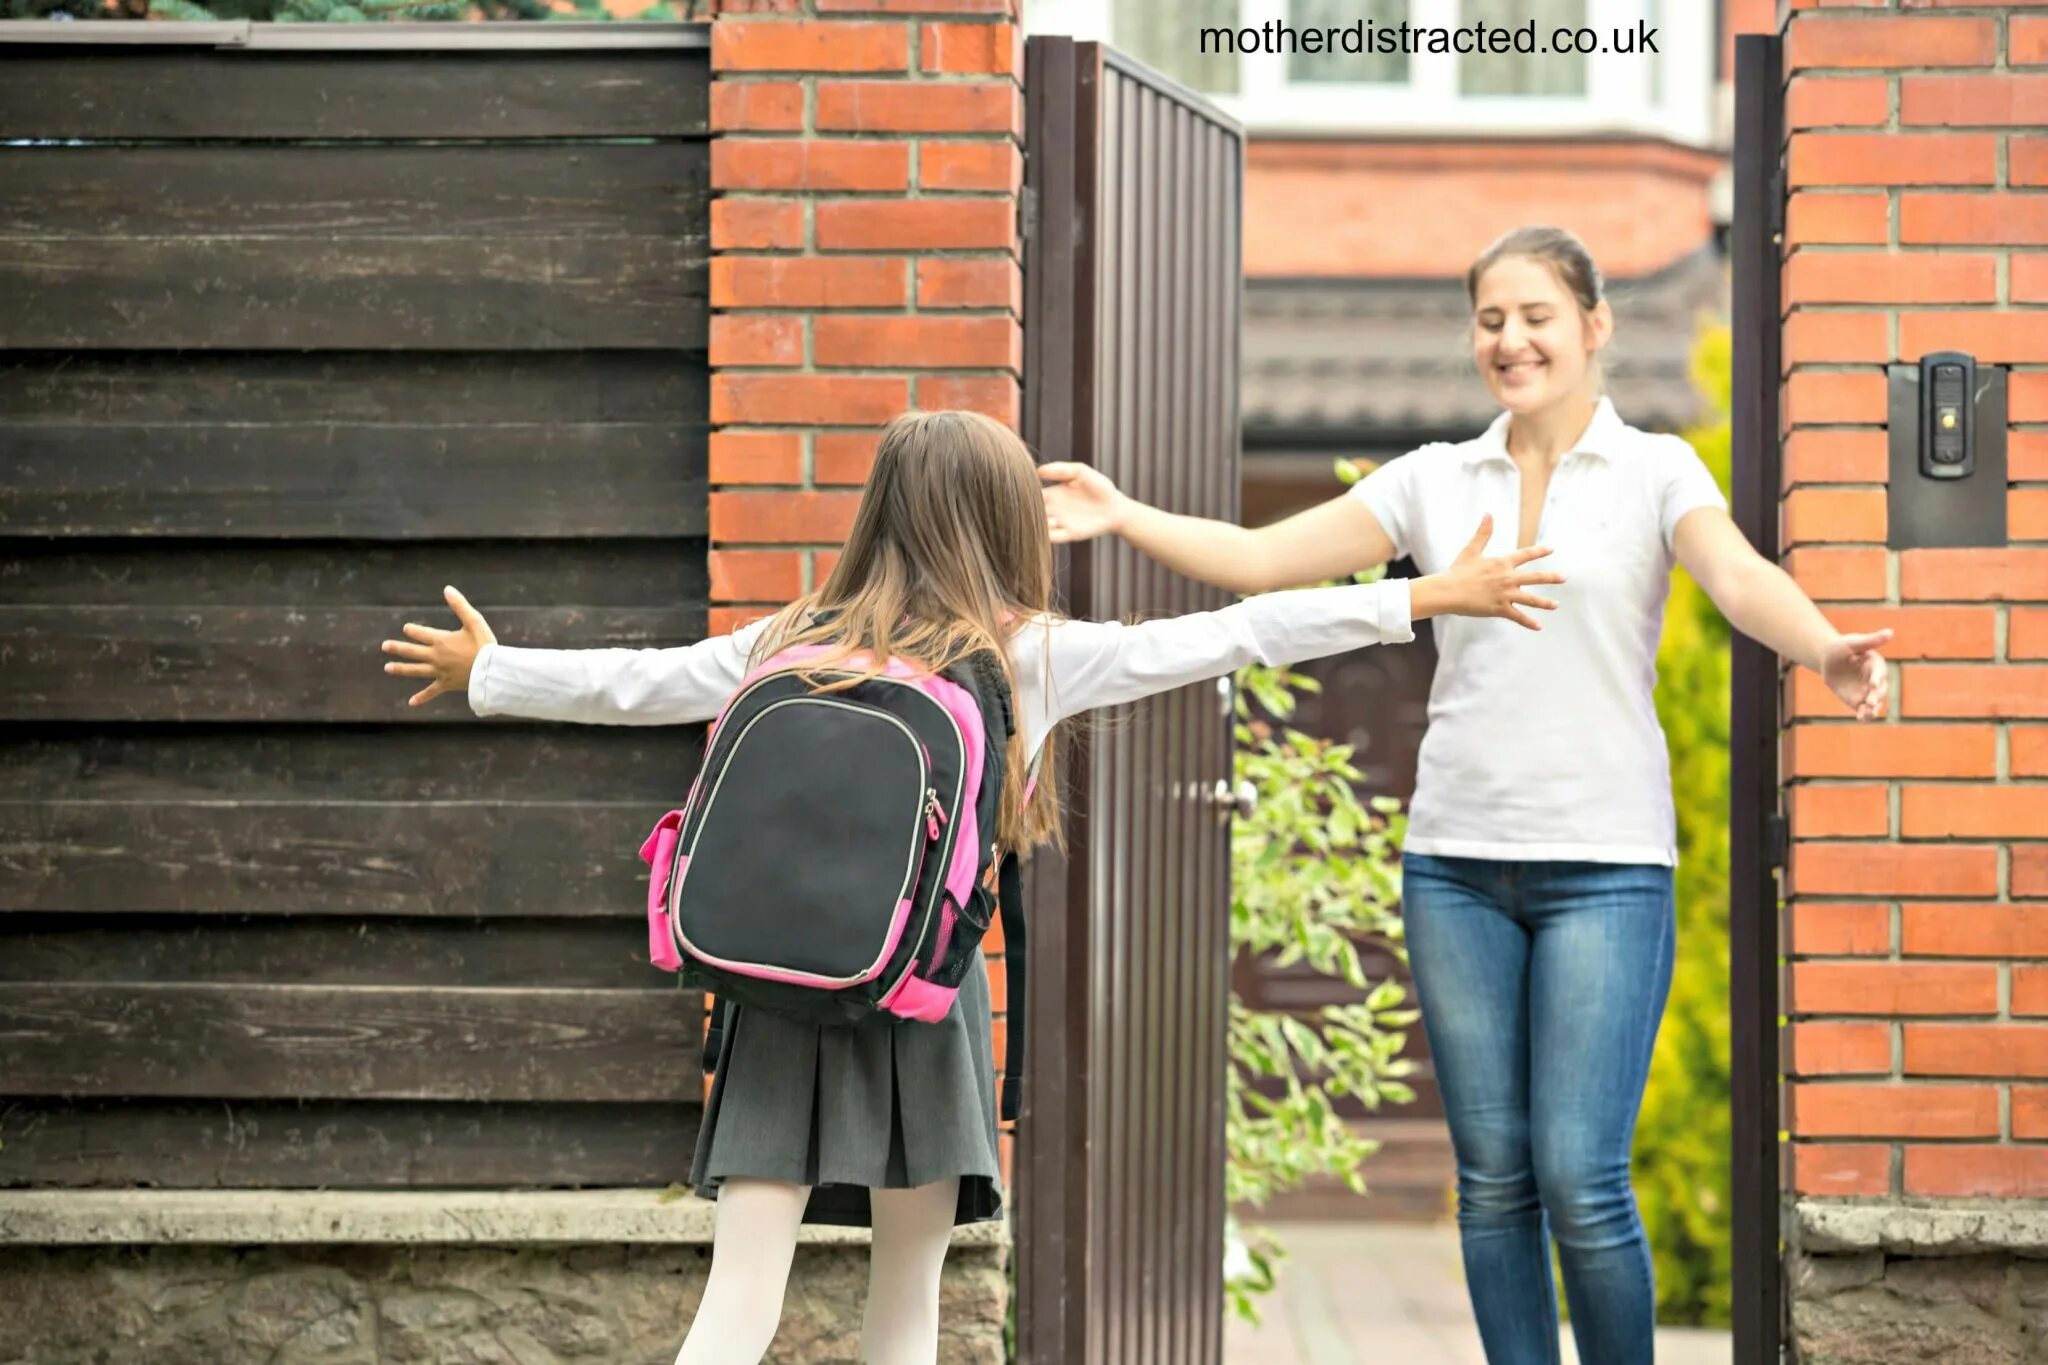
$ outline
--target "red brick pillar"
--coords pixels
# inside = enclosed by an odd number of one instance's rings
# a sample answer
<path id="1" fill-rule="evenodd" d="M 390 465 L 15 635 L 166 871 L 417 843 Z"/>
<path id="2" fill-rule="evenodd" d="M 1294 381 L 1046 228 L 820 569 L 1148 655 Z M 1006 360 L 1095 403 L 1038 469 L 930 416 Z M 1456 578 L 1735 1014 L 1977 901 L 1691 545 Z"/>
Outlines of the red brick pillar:
<path id="1" fill-rule="evenodd" d="M 1792 1170 L 1804 1241 L 1859 1260 L 1835 1276 L 1794 1276 L 1794 1318 L 1809 1361 L 1843 1358 L 1851 1337 L 1875 1360 L 1893 1324 L 1928 1353 L 2010 1336 L 2021 1355 L 2019 1313 L 1988 1298 L 1962 1320 L 1931 1306 L 1928 1277 L 2003 1278 L 2000 1231 L 1982 1239 L 1992 1261 L 1881 1259 L 1907 1249 L 1896 1229 L 1916 1228 L 1920 1246 L 1939 1245 L 1961 1226 L 1953 1199 L 2048 1197 L 2048 976 L 2048 699 L 2048 623 L 2048 367 L 2048 122 L 2048 13 L 2010 5 L 1871 4 L 1854 9 L 1784 6 L 1789 201 L 1784 272 L 1784 534 L 1791 571 L 1843 629 L 1895 627 L 1892 716 L 1860 726 L 1804 671 L 1789 696 L 1786 751 L 1794 841 L 1789 874 Z M 1950 347 L 2011 368 L 2009 550 L 1887 550 L 1886 364 Z M 1836 1291 L 1862 1295 L 1851 1314 L 1828 1301 Z M 1823 1243 L 1811 1236 L 1824 1225 L 1850 1231 Z M 1907 1218 L 1884 1233 L 1879 1212 Z"/>
<path id="2" fill-rule="evenodd" d="M 1021 177 L 1021 36 L 1008 0 L 730 0 L 713 24 L 712 301 L 711 574 L 716 629 L 742 622 L 820 582 L 846 530 L 872 455 L 874 428 L 908 408 L 969 407 L 1017 422 L 1021 358 L 1018 196 Z"/>
<path id="3" fill-rule="evenodd" d="M 712 161 L 710 563 L 713 631 L 733 628 L 822 583 L 850 524 L 880 425 L 906 409 L 970 408 L 1015 425 L 1019 421 L 1022 343 L 1019 206 L 1022 166 L 1022 43 L 1017 0 L 723 0 L 712 26 Z M 1003 1006 L 998 934 L 991 937 L 997 1009 Z"/>

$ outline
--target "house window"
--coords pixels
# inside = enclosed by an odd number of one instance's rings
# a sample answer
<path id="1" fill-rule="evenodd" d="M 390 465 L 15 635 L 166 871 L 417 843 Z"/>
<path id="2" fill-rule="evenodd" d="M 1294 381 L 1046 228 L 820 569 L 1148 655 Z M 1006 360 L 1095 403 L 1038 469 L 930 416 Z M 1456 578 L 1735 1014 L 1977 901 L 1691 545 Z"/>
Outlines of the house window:
<path id="1" fill-rule="evenodd" d="M 1199 33 L 1206 28 L 1230 28 L 1239 22 L 1239 0 L 1117 0 L 1113 8 L 1112 42 L 1117 47 L 1194 90 L 1210 94 L 1232 94 L 1238 92 L 1238 57 L 1229 51 L 1203 51 Z"/>
<path id="2" fill-rule="evenodd" d="M 1288 79 L 1293 82 L 1404 83 L 1410 81 L 1409 58 L 1405 53 L 1368 51 L 1355 54 L 1340 52 L 1295 52 L 1288 56 Z M 1296 29 L 1353 27 L 1362 20 L 1374 26 L 1393 27 L 1408 20 L 1409 0 L 1290 0 L 1288 20 Z"/>
<path id="3" fill-rule="evenodd" d="M 1466 24 L 1484 22 L 1492 26 L 1511 29 L 1534 24 L 1537 50 L 1527 54 L 1515 52 L 1466 54 L 1459 58 L 1459 93 L 1482 96 L 1584 96 L 1587 90 L 1588 55 L 1582 53 L 1546 51 L 1552 34 L 1556 29 L 1578 30 L 1587 27 L 1587 0 L 1461 0 L 1461 21 Z"/>

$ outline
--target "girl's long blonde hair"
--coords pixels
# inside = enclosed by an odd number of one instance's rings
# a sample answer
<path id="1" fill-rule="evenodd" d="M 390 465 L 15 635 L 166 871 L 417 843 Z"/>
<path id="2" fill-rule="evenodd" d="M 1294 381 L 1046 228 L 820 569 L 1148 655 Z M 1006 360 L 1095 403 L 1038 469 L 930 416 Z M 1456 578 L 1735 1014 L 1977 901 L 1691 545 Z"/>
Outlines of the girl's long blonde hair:
<path id="1" fill-rule="evenodd" d="M 1023 442 L 1006 426 L 974 412 L 948 411 L 905 413 L 885 428 L 854 522 L 835 567 L 823 586 L 779 613 L 762 635 L 756 659 L 799 645 L 824 645 L 827 651 L 804 668 L 808 675 L 860 651 L 869 655 L 868 677 L 894 658 L 936 672 L 980 651 L 992 652 L 1015 692 L 1005 644 L 1015 629 L 1050 616 L 1052 601 L 1051 545 L 1035 462 Z M 1044 743 L 1033 799 L 1024 801 L 1023 736 L 1011 734 L 997 834 L 1011 850 L 1059 838 L 1059 813 L 1053 737 Z"/>

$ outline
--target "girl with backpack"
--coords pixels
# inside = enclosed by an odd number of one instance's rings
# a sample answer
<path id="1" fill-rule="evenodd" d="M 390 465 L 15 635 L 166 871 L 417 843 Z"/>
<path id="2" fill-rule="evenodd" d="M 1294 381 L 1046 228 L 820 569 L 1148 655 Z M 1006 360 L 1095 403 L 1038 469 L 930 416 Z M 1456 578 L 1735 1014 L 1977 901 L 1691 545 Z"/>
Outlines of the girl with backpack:
<path id="1" fill-rule="evenodd" d="M 979 881 L 992 845 L 1015 851 L 1056 837 L 1060 810 L 1050 753 L 1063 720 L 1226 674 L 1255 660 L 1280 665 L 1413 637 L 1412 622 L 1441 614 L 1500 617 L 1537 630 L 1527 611 L 1553 606 L 1531 589 L 1563 580 L 1528 566 L 1542 548 L 1486 556 L 1487 521 L 1441 572 L 1424 578 L 1273 593 L 1214 611 L 1133 625 L 1061 619 L 1053 610 L 1051 541 L 1034 458 L 1010 429 L 975 413 L 906 413 L 886 429 L 840 560 L 822 588 L 767 620 L 683 648 L 558 650 L 500 646 L 482 616 L 452 587 L 445 589 L 458 629 L 405 625 L 406 640 L 385 640 L 386 673 L 427 681 L 410 704 L 465 690 L 474 713 L 606 724 L 687 724 L 716 718 L 698 794 L 649 838 L 656 960 L 684 937 L 693 966 L 733 968 L 738 955 L 779 953 L 782 967 L 733 978 L 751 992 L 725 1027 L 689 1182 L 717 1204 L 711 1274 L 676 1365 L 752 1365 L 774 1339 L 801 1222 L 872 1226 L 871 1271 L 861 1339 L 865 1365 L 930 1365 L 937 1356 L 940 1271 L 954 1225 L 997 1217 L 1001 1206 L 991 1015 L 978 938 L 992 895 L 985 886 L 940 886 L 958 870 Z M 833 1023 L 801 1003 L 837 948 L 789 925 L 783 891 L 746 898 L 750 884 L 803 891 L 822 874 L 776 852 L 783 819 L 823 832 L 869 827 L 883 796 L 814 811 L 808 796 L 852 768 L 879 793 L 892 782 L 911 794 L 907 813 L 957 860 L 927 870 L 916 847 L 903 874 L 898 917 L 867 978 L 843 995 L 870 1008 Z M 941 715 L 925 694 L 883 697 L 888 679 L 953 679 L 940 691 L 976 702 Z M 913 918 L 928 885 L 944 925 Z M 848 846 L 841 856 L 858 861 L 881 836 Z"/>

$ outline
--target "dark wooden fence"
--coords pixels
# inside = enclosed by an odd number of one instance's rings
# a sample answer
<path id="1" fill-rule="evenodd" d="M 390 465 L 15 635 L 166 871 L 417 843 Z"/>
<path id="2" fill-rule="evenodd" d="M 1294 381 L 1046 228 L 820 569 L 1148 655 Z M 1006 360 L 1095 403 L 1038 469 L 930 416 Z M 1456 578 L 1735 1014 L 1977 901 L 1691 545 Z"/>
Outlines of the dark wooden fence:
<path id="1" fill-rule="evenodd" d="M 1229 692 L 1207 683 L 1098 720 L 1070 775 L 1074 839 L 1066 860 L 1035 859 L 1030 989 L 1031 1071 L 1018 1177 L 1020 1358 L 1038 1365 L 1179 1365 L 1221 1361 L 1224 1137 L 1228 948 Z M 1242 133 L 1212 106 L 1099 45 L 1037 37 L 1027 47 L 1027 184 L 1035 225 L 1027 243 L 1026 434 L 1044 458 L 1089 460 L 1137 496 L 1174 510 L 1236 520 L 1239 488 L 1238 347 Z M 1061 578 L 1072 614 L 1105 619 L 1212 609 L 1228 596 L 1178 577 L 1111 540 L 1066 555 Z"/>
<path id="2" fill-rule="evenodd" d="M 479 723 L 459 698 L 408 709 L 409 685 L 383 676 L 376 644 L 409 620 L 451 625 L 439 590 L 457 583 L 509 644 L 646 645 L 695 639 L 704 630 L 708 44 L 694 26 L 307 26 L 19 25 L 0 49 L 0 883 L 0 1185 L 343 1186 L 659 1183 L 685 1173 L 701 1095 L 694 1000 L 646 965 L 633 837 L 694 771 L 695 731 Z"/>

